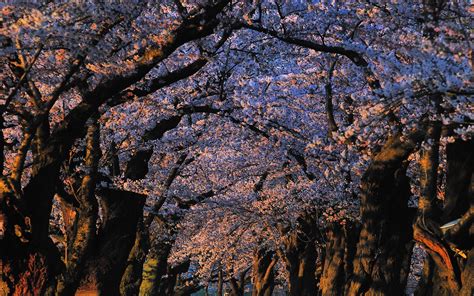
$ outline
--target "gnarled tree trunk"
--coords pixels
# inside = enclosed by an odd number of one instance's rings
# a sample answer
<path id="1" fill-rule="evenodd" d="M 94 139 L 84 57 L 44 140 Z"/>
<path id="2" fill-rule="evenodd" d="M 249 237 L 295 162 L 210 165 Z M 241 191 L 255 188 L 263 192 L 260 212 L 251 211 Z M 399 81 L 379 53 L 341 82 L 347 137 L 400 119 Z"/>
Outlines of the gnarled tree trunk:
<path id="1" fill-rule="evenodd" d="M 36 217 L 32 219 L 32 210 L 25 202 L 24 196 L 15 190 L 9 178 L 1 177 L 0 182 L 0 252 L 0 291 L 7 295 L 50 295 L 54 293 L 56 282 L 56 276 L 61 273 L 63 267 L 59 252 L 48 235 L 48 227 L 44 227 L 42 218 Z M 38 211 L 47 210 L 49 205 L 38 209 Z M 41 190 L 37 191 L 41 194 Z"/>
<path id="2" fill-rule="evenodd" d="M 95 116 L 88 127 L 86 138 L 86 149 L 85 164 L 88 169 L 88 171 L 82 179 L 76 198 L 79 205 L 74 216 L 74 221 L 72 226 L 67 233 L 68 238 L 67 241 L 65 263 L 66 267 L 59 280 L 56 292 L 57 295 L 74 295 L 79 285 L 82 274 L 86 261 L 93 251 L 92 248 L 96 238 L 96 227 L 98 215 L 98 207 L 95 193 L 98 165 L 100 157 L 100 134 L 99 125 Z M 67 215 L 63 215 L 65 221 Z M 64 209 L 67 211 L 72 209 Z"/>
<path id="3" fill-rule="evenodd" d="M 376 156 L 366 171 L 362 179 L 361 190 L 361 229 L 353 265 L 353 272 L 347 284 L 345 293 L 353 295 L 398 295 L 404 291 L 408 275 L 412 246 L 412 233 L 411 228 L 414 212 L 408 208 L 408 199 L 410 195 L 409 179 L 405 176 L 406 166 L 406 160 L 422 137 L 422 133 L 414 132 L 403 141 L 399 134 L 391 137 Z"/>
<path id="4" fill-rule="evenodd" d="M 447 162 L 446 191 L 442 208 L 432 200 L 425 200 L 429 205 L 424 204 L 420 202 L 420 220 L 415 226 L 415 237 L 425 248 L 429 255 L 425 262 L 423 275 L 416 292 L 417 295 L 474 295 L 474 285 L 472 280 L 474 272 L 473 226 L 474 214 L 474 180 L 473 176 L 474 166 L 474 140 L 465 141 L 459 140 L 446 146 Z M 452 226 L 440 232 L 439 225 L 453 221 Z M 427 162 L 424 170 L 437 168 L 437 163 Z M 437 186 L 427 182 L 426 186 Z"/>
<path id="5" fill-rule="evenodd" d="M 406 284 L 409 269 L 412 246 L 412 234 L 411 227 L 415 212 L 407 206 L 410 193 L 409 181 L 405 174 L 406 168 L 406 160 L 424 136 L 422 132 L 413 132 L 402 142 L 400 135 L 395 135 L 390 138 L 373 160 L 367 169 L 362 179 L 361 190 L 361 225 L 332 226 L 328 232 L 322 275 L 320 279 L 320 288 L 322 295 L 403 295 Z"/>
<path id="6" fill-rule="evenodd" d="M 274 268 L 278 260 L 278 258 L 275 253 L 264 248 L 258 248 L 254 254 L 252 269 L 252 277 L 253 287 L 252 296 L 271 296 L 273 292 L 275 284 Z"/>

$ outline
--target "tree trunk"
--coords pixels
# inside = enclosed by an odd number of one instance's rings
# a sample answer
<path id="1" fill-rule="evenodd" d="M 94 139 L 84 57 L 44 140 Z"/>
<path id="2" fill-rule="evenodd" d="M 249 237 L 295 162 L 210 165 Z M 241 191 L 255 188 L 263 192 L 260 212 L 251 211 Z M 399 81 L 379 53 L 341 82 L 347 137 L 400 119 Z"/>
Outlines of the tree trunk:
<path id="1" fill-rule="evenodd" d="M 474 267 L 473 230 L 472 223 L 474 219 L 474 180 L 473 176 L 474 164 L 474 140 L 465 141 L 459 140 L 446 146 L 447 164 L 446 189 L 443 208 L 441 208 L 436 204 L 432 204 L 434 214 L 423 217 L 424 224 L 418 223 L 415 228 L 416 237 L 419 242 L 423 244 L 429 255 L 425 262 L 423 275 L 415 295 L 474 295 L 473 281 Z M 446 228 L 442 233 L 439 229 L 440 224 L 455 221 L 451 227 Z"/>
<path id="2" fill-rule="evenodd" d="M 293 296 L 307 296 L 314 295 L 315 291 L 317 291 L 316 276 L 316 262 L 317 258 L 316 241 L 316 223 L 311 215 L 309 214 L 298 219 L 297 229 L 288 234 L 284 240 L 284 260 L 289 278 L 289 294 Z"/>
<path id="3" fill-rule="evenodd" d="M 151 248 L 143 267 L 142 280 L 139 291 L 140 291 L 139 295 L 159 295 L 158 292 L 159 291 L 162 277 L 167 273 L 168 267 L 168 258 L 172 248 L 172 244 L 165 240 L 160 240 L 156 239 Z"/>
<path id="4" fill-rule="evenodd" d="M 320 290 L 322 295 L 343 295 L 345 291 L 345 286 L 352 274 L 353 266 L 352 264 L 354 259 L 357 241 L 360 230 L 360 225 L 354 223 L 342 225 L 336 224 L 332 225 L 327 229 L 325 255 L 324 253 L 322 271 L 320 282 Z"/>
<path id="5" fill-rule="evenodd" d="M 139 219 L 141 220 L 144 203 L 144 196 L 136 193 L 111 189 L 103 189 L 100 193 L 100 203 L 102 210 L 102 214 L 103 222 L 99 230 L 95 257 L 88 262 L 88 270 L 83 279 L 83 287 L 94 285 L 100 295 L 119 295 L 120 282 L 127 265 L 127 260 L 134 243 Z"/>
<path id="6" fill-rule="evenodd" d="M 230 292 L 230 296 L 243 296 L 244 294 L 244 287 L 239 285 L 239 284 L 235 278 L 231 277 L 229 281 L 230 287 L 231 288 Z"/>
<path id="7" fill-rule="evenodd" d="M 353 272 L 347 284 L 345 293 L 352 295 L 398 295 L 403 294 L 408 274 L 412 245 L 412 234 L 411 227 L 414 214 L 408 207 L 408 199 L 410 195 L 409 181 L 405 174 L 406 168 L 405 161 L 422 137 L 422 133 L 417 132 L 410 135 L 402 142 L 400 135 L 395 135 L 389 139 L 382 149 L 375 157 L 363 176 L 361 184 L 361 220 L 362 224 L 353 265 Z"/>
<path id="8" fill-rule="evenodd" d="M 189 292 L 195 288 L 190 286 L 186 288 L 187 287 L 177 287 L 181 289 L 176 289 L 178 282 L 178 277 L 180 274 L 188 271 L 190 265 L 190 261 L 184 261 L 175 266 L 167 268 L 166 277 L 162 277 L 159 283 L 158 293 L 156 295 L 170 296 L 174 296 L 177 290 L 184 294 Z"/>
<path id="9" fill-rule="evenodd" d="M 218 274 L 217 292 L 217 296 L 223 296 L 223 290 L 224 282 L 222 269 L 219 269 Z"/>
<path id="10" fill-rule="evenodd" d="M 39 236 L 34 240 L 31 217 L 23 214 L 28 212 L 24 206 L 23 200 L 16 194 L 8 179 L 1 177 L 0 182 L 0 291 L 6 295 L 49 295 L 53 293 L 56 284 L 55 277 L 61 270 L 61 259 L 58 251 L 48 236 L 44 237 Z"/>
<path id="11" fill-rule="evenodd" d="M 253 287 L 252 296 L 271 296 L 273 292 L 275 283 L 274 271 L 274 267 L 276 264 L 278 259 L 274 251 L 269 251 L 264 248 L 260 248 L 255 251 L 254 256 L 252 270 Z"/>
<path id="12" fill-rule="evenodd" d="M 245 289 L 245 285 L 247 281 L 247 274 L 250 269 L 250 267 L 241 272 L 238 279 L 232 276 L 229 280 L 230 288 L 231 288 L 230 293 L 231 296 L 243 296 L 244 294 Z"/>
<path id="13" fill-rule="evenodd" d="M 86 147 L 85 164 L 88 169 L 88 173 L 83 178 L 76 196 L 79 206 L 75 218 L 74 228 L 68 233 L 67 250 L 66 266 L 65 270 L 60 277 L 56 293 L 58 295 L 74 295 L 79 285 L 80 281 L 86 261 L 92 252 L 92 247 L 96 239 L 96 227 L 98 215 L 98 207 L 95 192 L 98 164 L 101 155 L 100 150 L 100 131 L 96 116 L 88 126 L 86 138 Z"/>
<path id="14" fill-rule="evenodd" d="M 131 296 L 138 295 L 140 287 L 142 281 L 143 265 L 147 256 L 149 248 L 149 231 L 145 227 L 143 219 L 139 222 L 138 229 L 134 245 L 129 256 L 126 269 L 122 278 L 120 288 L 121 295 Z"/>

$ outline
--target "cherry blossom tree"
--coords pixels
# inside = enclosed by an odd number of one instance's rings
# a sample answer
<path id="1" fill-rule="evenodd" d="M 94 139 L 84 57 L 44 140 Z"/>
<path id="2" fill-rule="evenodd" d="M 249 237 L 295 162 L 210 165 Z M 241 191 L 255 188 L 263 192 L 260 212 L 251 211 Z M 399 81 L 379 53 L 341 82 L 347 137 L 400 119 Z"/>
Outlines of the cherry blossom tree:
<path id="1" fill-rule="evenodd" d="M 472 295 L 472 230 L 473 131 L 472 9 L 468 1 L 431 0 L 421 1 L 225 1 L 171 1 L 89 2 L 2 5 L 1 59 L 0 142 L 0 291 L 6 295 L 73 295 L 80 289 L 107 295 L 189 295 L 202 289 L 222 295 L 225 290 L 236 296 L 251 288 L 253 295 L 271 295 L 279 288 L 293 295 L 403 295 L 415 273 L 422 274 L 415 292 L 419 295 Z M 425 258 L 423 270 L 412 270 L 420 258 Z"/>

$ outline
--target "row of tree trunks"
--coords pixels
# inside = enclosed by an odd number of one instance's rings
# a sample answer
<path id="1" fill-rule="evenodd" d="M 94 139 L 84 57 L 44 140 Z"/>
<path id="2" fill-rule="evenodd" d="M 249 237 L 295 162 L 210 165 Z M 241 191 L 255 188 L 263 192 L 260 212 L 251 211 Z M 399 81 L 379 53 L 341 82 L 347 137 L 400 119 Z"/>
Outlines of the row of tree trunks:
<path id="1" fill-rule="evenodd" d="M 67 269 L 60 258 L 59 251 L 49 237 L 51 211 L 59 180 L 61 165 L 66 159 L 77 139 L 83 137 L 87 120 L 98 111 L 99 107 L 116 94 L 141 80 L 145 75 L 182 45 L 212 34 L 219 23 L 216 17 L 230 1 L 219 1 L 205 7 L 200 13 L 185 18 L 170 35 L 154 47 L 147 47 L 126 73 L 106 75 L 93 90 L 81 89 L 82 101 L 65 116 L 51 133 L 40 125 L 49 120 L 48 110 L 67 92 L 70 80 L 81 68 L 86 55 L 79 54 L 69 66 L 69 70 L 53 92 L 51 97 L 45 98 L 45 106 L 28 126 L 28 130 L 23 136 L 36 135 L 32 147 L 25 145 L 25 149 L 18 152 L 21 157 L 31 148 L 35 162 L 27 185 L 21 190 L 20 186 L 12 186 L 17 180 L 21 180 L 21 169 L 14 179 L 3 176 L 0 191 L 0 213 L 2 221 L 2 233 L 0 237 L 0 263 L 1 269 L 0 288 L 8 294 L 19 295 L 41 295 L 54 293 L 59 275 L 63 276 L 61 285 L 74 286 L 75 278 L 81 271 L 66 271 L 65 277 L 61 274 Z M 143 206 L 143 200 L 137 198 L 128 204 L 123 201 L 130 199 L 119 195 L 130 194 L 117 192 L 117 199 L 105 197 L 104 208 L 110 206 L 107 218 L 99 230 L 97 241 L 94 250 L 99 250 L 95 259 L 99 265 L 93 273 L 102 294 L 117 295 L 121 275 L 135 236 L 137 216 L 135 209 Z M 91 214 L 82 210 L 82 215 L 78 215 L 80 234 L 92 233 Z M 99 35 L 101 37 L 90 44 L 93 48 L 119 21 L 105 23 Z M 183 74 L 165 79 L 168 84 L 183 78 Z M 75 264 L 82 265 L 83 260 L 78 258 Z M 186 71 L 185 76 L 192 75 L 195 71 Z M 87 244 L 80 248 L 82 252 L 88 249 Z M 60 291 L 73 290 L 63 286 Z M 80 227 L 89 225 L 86 230 Z M 89 269 L 94 264 L 88 263 Z M 17 87 L 11 95 L 17 92 Z"/>
<path id="2" fill-rule="evenodd" d="M 406 160 L 413 151 L 422 138 L 422 133 L 415 132 L 402 142 L 400 135 L 393 135 L 382 148 L 367 169 L 362 179 L 361 188 L 361 224 L 354 223 L 345 225 L 333 225 L 327 228 L 325 253 L 323 257 L 323 268 L 319 282 L 319 288 L 322 295 L 403 295 L 409 270 L 412 246 L 412 222 L 415 214 L 413 209 L 408 208 L 408 199 L 410 195 L 409 180 L 406 176 Z"/>
<path id="3" fill-rule="evenodd" d="M 399 157 L 399 161 L 393 161 L 397 151 L 389 151 L 401 144 L 392 139 L 382 150 L 365 174 L 362 185 L 363 195 L 361 208 L 362 226 L 358 239 L 354 237 L 359 231 L 357 226 L 333 226 L 328 231 L 326 248 L 320 285 L 322 295 L 400 295 L 404 293 L 412 245 L 411 228 L 414 213 L 407 206 L 407 199 L 409 195 L 408 180 L 404 173 L 403 157 Z M 437 167 L 437 156 L 426 154 L 429 161 L 425 160 L 425 176 L 431 176 L 426 179 L 423 191 L 427 198 L 421 201 L 421 208 L 426 209 L 422 202 L 428 202 L 433 209 L 421 216 L 415 225 L 415 239 L 426 246 L 429 256 L 426 261 L 422 280 L 416 295 L 473 295 L 472 275 L 473 271 L 472 246 L 473 194 L 473 141 L 448 144 L 447 151 L 448 170 L 446 184 L 446 192 L 443 210 L 437 209 L 433 198 L 437 192 L 427 187 L 435 182 L 434 173 Z M 440 224 L 459 219 L 457 225 L 442 234 L 439 229 Z M 429 231 L 416 229 L 420 221 Z M 404 149 L 406 157 L 410 150 L 408 146 Z M 349 232 L 346 227 L 352 228 Z"/>

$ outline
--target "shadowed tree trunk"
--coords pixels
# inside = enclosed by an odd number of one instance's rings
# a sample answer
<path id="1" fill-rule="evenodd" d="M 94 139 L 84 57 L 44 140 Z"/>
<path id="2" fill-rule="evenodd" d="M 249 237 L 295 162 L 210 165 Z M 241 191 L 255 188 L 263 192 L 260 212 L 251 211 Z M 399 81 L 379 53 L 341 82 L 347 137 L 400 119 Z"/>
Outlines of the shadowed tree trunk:
<path id="1" fill-rule="evenodd" d="M 446 148 L 447 171 L 446 178 L 446 186 L 444 200 L 442 205 L 438 202 L 437 187 L 437 181 L 439 154 L 439 140 L 441 133 L 441 122 L 434 121 L 431 125 L 427 136 L 420 163 L 421 195 L 419 201 L 419 209 L 417 222 L 414 226 L 414 237 L 424 248 L 428 254 L 422 279 L 416 293 L 420 295 L 474 295 L 473 277 L 474 271 L 473 229 L 472 224 L 474 217 L 474 182 L 473 178 L 474 164 L 474 140 L 465 141 L 458 139 L 453 143 L 448 144 Z M 425 0 L 423 4 L 421 18 L 423 22 L 423 33 L 429 40 L 435 40 L 439 34 L 434 28 L 439 25 L 438 21 L 442 18 L 443 9 L 447 1 Z M 441 103 L 443 98 L 439 95 L 433 95 L 430 100 L 435 104 L 439 115 L 445 111 Z"/>
<path id="2" fill-rule="evenodd" d="M 332 225 L 327 229 L 326 240 L 326 246 L 324 252 L 322 272 L 320 279 L 320 290 L 322 295 L 343 295 L 344 293 L 346 283 L 352 274 L 354 256 L 355 254 L 357 241 L 360 230 L 360 226 L 356 223 L 342 225 L 336 224 Z"/>
<path id="3" fill-rule="evenodd" d="M 230 296 L 243 296 L 244 294 L 245 282 L 243 283 L 241 283 L 238 281 L 233 277 L 232 276 L 229 280 L 230 290 Z"/>
<path id="4" fill-rule="evenodd" d="M 234 276 L 229 279 L 230 289 L 231 287 L 230 295 L 233 296 L 242 296 L 244 295 L 245 285 L 248 279 L 247 274 L 250 269 L 250 267 L 242 271 L 237 280 Z"/>
<path id="5" fill-rule="evenodd" d="M 305 296 L 314 295 L 315 291 L 317 291 L 316 276 L 316 262 L 317 258 L 316 239 L 317 237 L 315 232 L 317 228 L 316 221 L 308 214 L 299 218 L 297 224 L 297 229 L 289 233 L 284 239 L 283 245 L 284 243 L 283 259 L 288 272 L 289 282 L 289 295 L 294 296 L 298 295 Z"/>
<path id="6" fill-rule="evenodd" d="M 83 280 L 83 286 L 91 285 L 95 287 L 100 295 L 119 295 L 120 282 L 126 267 L 128 257 L 134 243 L 138 221 L 141 219 L 144 203 L 144 196 L 136 193 L 111 189 L 102 189 L 100 192 L 100 197 L 99 201 L 102 209 L 102 216 L 103 222 L 99 228 L 95 257 L 88 262 L 88 268 Z"/>
<path id="7" fill-rule="evenodd" d="M 354 261 L 352 274 L 346 287 L 346 293 L 353 295 L 400 295 L 405 288 L 408 274 L 412 247 L 412 233 L 411 228 L 414 212 L 408 208 L 408 199 L 410 195 L 409 179 L 405 176 L 407 158 L 413 151 L 416 145 L 422 138 L 422 133 L 414 132 L 402 141 L 400 135 L 393 135 L 382 148 L 367 169 L 362 179 L 361 188 L 361 228 Z"/>
<path id="8" fill-rule="evenodd" d="M 127 266 L 121 281 L 120 289 L 121 295 L 138 295 L 141 283 L 141 278 L 143 270 L 143 264 L 147 255 L 149 248 L 149 232 L 147 228 L 145 228 L 143 218 L 138 225 L 138 229 L 134 245 L 131 251 L 127 262 Z"/>
<path id="9" fill-rule="evenodd" d="M 94 117 L 88 128 L 86 138 L 86 147 L 85 164 L 88 170 L 87 174 L 83 177 L 76 197 L 79 204 L 73 218 L 72 227 L 69 227 L 66 251 L 65 262 L 66 268 L 58 283 L 56 295 L 74 295 L 79 285 L 85 261 L 91 254 L 93 244 L 96 238 L 96 226 L 98 214 L 98 207 L 95 192 L 98 164 L 100 157 L 100 141 L 99 137 L 100 133 L 99 126 L 97 122 L 98 118 Z M 65 209 L 65 211 L 71 211 L 71 209 Z M 64 217 L 69 216 L 65 213 Z"/>
<path id="10" fill-rule="evenodd" d="M 155 242 L 150 249 L 150 251 L 143 267 L 142 281 L 140 286 L 139 295 L 157 295 L 170 296 L 174 295 L 175 287 L 177 283 L 178 275 L 188 271 L 190 265 L 189 261 L 182 262 L 175 266 L 171 266 L 168 264 L 168 260 L 174 241 L 162 240 L 155 240 Z M 185 293 L 189 289 L 181 289 L 181 293 Z"/>
<path id="11" fill-rule="evenodd" d="M 143 266 L 150 247 L 149 228 L 153 220 L 153 216 L 150 216 L 145 219 L 142 215 L 139 219 L 134 243 L 131 251 L 128 257 L 126 267 L 120 283 L 120 289 L 121 295 L 138 295 L 142 279 Z M 148 162 L 153 152 L 150 148 L 150 150 L 136 152 L 127 163 L 125 177 L 136 180 L 145 178 L 148 172 Z M 112 162 L 117 162 L 117 160 L 112 159 Z"/>
<path id="12" fill-rule="evenodd" d="M 337 60 L 333 60 L 335 61 L 332 61 L 330 67 L 327 72 L 326 82 L 325 87 L 325 109 L 327 118 L 328 128 L 328 137 L 332 138 L 332 133 L 337 131 L 338 127 L 334 117 L 333 97 L 332 92 L 333 92 L 332 87 L 332 78 L 335 67 L 337 63 Z"/>
<path id="13" fill-rule="evenodd" d="M 254 254 L 252 270 L 252 277 L 253 287 L 252 296 L 271 296 L 273 292 L 275 284 L 274 272 L 274 268 L 278 260 L 278 258 L 275 253 L 264 248 L 258 248 Z"/>
<path id="14" fill-rule="evenodd" d="M 322 295 L 402 295 L 405 288 L 409 269 L 412 245 L 412 234 L 411 227 L 415 212 L 407 206 L 410 194 L 409 179 L 405 176 L 406 166 L 406 160 L 424 136 L 422 132 L 413 132 L 402 142 L 399 135 L 392 136 L 375 157 L 367 169 L 361 181 L 361 225 L 332 226 L 328 231 L 322 274 L 320 280 L 320 288 Z"/>
<path id="15" fill-rule="evenodd" d="M 145 267 L 150 270 L 146 273 L 143 272 L 144 264 L 150 249 L 150 234 L 149 229 L 154 219 L 154 215 L 151 213 L 145 218 L 141 219 L 137 232 L 135 242 L 127 262 L 127 266 L 123 277 L 121 281 L 121 293 L 124 295 L 138 295 L 142 282 L 142 276 L 152 276 L 153 270 L 160 272 L 152 267 L 153 263 L 149 262 Z M 145 178 L 148 172 L 148 163 L 154 150 L 149 149 L 136 152 L 131 157 L 127 164 L 126 169 L 125 176 L 133 180 L 137 180 Z M 166 192 L 178 174 L 181 166 L 185 162 L 187 154 L 183 154 L 178 160 L 176 164 L 168 176 L 164 184 L 165 188 L 164 192 L 160 198 L 153 207 L 153 212 L 158 212 L 165 201 L 167 196 Z M 153 132 L 148 131 L 142 139 L 145 141 L 152 139 L 159 139 L 167 131 L 177 126 L 166 124 L 169 121 L 164 120 L 156 123 L 155 127 L 151 129 Z M 156 288 L 151 287 L 152 290 Z M 150 283 L 144 284 L 149 285 Z"/>
<path id="16" fill-rule="evenodd" d="M 168 267 L 168 258 L 171 251 L 172 245 L 169 241 L 163 240 L 155 239 L 153 244 L 152 244 L 146 260 L 143 266 L 142 280 L 139 291 L 139 295 L 159 295 L 158 293 L 160 286 L 162 277 L 167 273 Z"/>
<path id="17" fill-rule="evenodd" d="M 217 291 L 217 296 L 223 296 L 223 288 L 224 284 L 223 273 L 222 269 L 220 268 L 218 272 L 218 276 Z"/>
<path id="18" fill-rule="evenodd" d="M 2 179 L 2 194 L 0 198 L 2 205 L 2 234 L 0 242 L 0 253 L 1 257 L 0 272 L 0 291 L 5 295 L 41 295 L 46 293 L 46 286 L 49 278 L 53 275 L 47 261 L 45 253 L 40 249 L 31 249 L 28 243 L 29 238 L 27 233 L 20 232 L 20 230 L 17 226 L 23 226 L 21 230 L 29 229 L 22 217 L 14 208 L 10 208 L 11 205 L 16 203 L 16 198 L 12 193 L 5 190 L 8 185 Z"/>
<path id="19" fill-rule="evenodd" d="M 420 197 L 419 212 L 419 219 L 415 227 L 415 238 L 423 245 L 429 256 L 426 260 L 422 277 L 415 295 L 474 295 L 474 285 L 472 280 L 474 272 L 473 228 L 472 223 L 474 219 L 474 181 L 473 177 L 474 161 L 474 140 L 465 141 L 460 140 L 447 145 L 446 149 L 447 159 L 446 188 L 443 207 L 435 202 L 436 192 L 428 191 L 436 186 L 435 177 L 425 180 L 425 195 Z M 437 156 L 437 147 L 430 147 L 425 153 L 426 158 L 422 160 L 422 171 L 432 171 L 432 177 L 436 173 L 437 163 L 433 155 Z M 450 226 L 440 232 L 439 226 L 452 221 Z"/>
<path id="20" fill-rule="evenodd" d="M 178 276 L 182 273 L 184 273 L 188 271 L 191 262 L 187 260 L 176 265 L 171 267 L 168 264 L 168 268 L 166 272 L 166 277 L 162 277 L 161 281 L 159 282 L 159 286 L 157 295 L 170 296 L 175 296 L 175 288 L 178 283 Z M 185 289 L 181 286 L 180 293 L 184 293 L 184 294 L 188 292 L 193 289 Z"/>
<path id="21" fill-rule="evenodd" d="M 144 230 L 137 237 L 133 251 L 130 255 L 129 260 L 129 266 L 133 265 L 136 271 L 133 273 L 129 272 L 122 280 L 122 287 L 127 286 L 131 289 L 129 293 L 135 293 L 138 285 L 140 295 L 162 295 L 174 293 L 173 292 L 176 281 L 170 281 L 171 278 L 176 278 L 179 268 L 169 268 L 168 263 L 168 258 L 175 240 L 176 226 L 185 215 L 187 210 L 193 205 L 201 201 L 214 195 L 213 190 L 194 197 L 189 200 L 185 201 L 174 195 L 175 200 L 182 211 L 173 215 L 168 216 L 162 220 L 159 226 L 164 237 L 155 239 L 148 251 L 148 246 L 150 238 L 148 230 L 151 225 L 156 214 L 164 203 L 167 198 L 166 190 L 170 187 L 174 179 L 178 176 L 181 166 L 193 159 L 187 159 L 187 154 L 182 154 L 174 167 L 170 172 L 165 182 L 164 186 L 166 189 L 158 201 L 154 205 L 152 210 L 143 222 Z M 162 279 L 164 275 L 167 275 L 166 281 Z M 131 285 L 126 284 L 131 282 Z"/>

